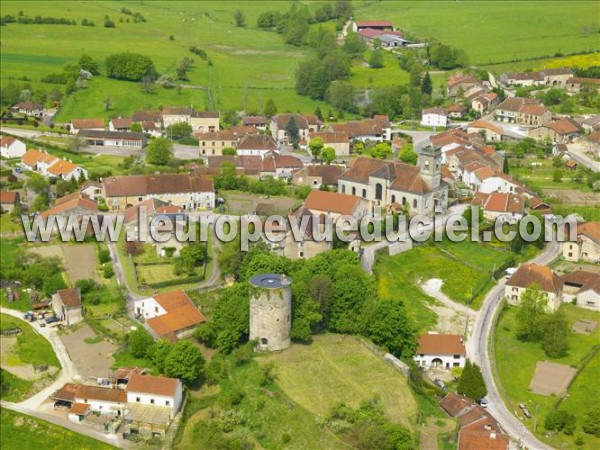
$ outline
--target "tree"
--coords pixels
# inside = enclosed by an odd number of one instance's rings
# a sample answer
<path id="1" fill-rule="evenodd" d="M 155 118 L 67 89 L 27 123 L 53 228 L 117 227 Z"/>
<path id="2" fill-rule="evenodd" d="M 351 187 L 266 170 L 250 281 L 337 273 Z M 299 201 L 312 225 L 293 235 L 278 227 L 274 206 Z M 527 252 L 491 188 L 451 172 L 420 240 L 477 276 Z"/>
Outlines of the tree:
<path id="1" fill-rule="evenodd" d="M 582 428 L 585 433 L 595 435 L 596 437 L 600 437 L 600 406 L 594 405 L 585 415 L 583 421 Z"/>
<path id="2" fill-rule="evenodd" d="M 193 60 L 192 59 L 188 57 L 184 57 L 180 62 L 176 70 L 177 79 L 183 81 L 188 80 L 187 72 L 191 68 L 193 64 Z"/>
<path id="3" fill-rule="evenodd" d="M 103 104 L 105 111 L 109 111 L 111 108 L 113 104 L 112 99 L 110 98 L 106 98 L 103 102 Z"/>
<path id="4" fill-rule="evenodd" d="M 294 116 L 291 116 L 285 128 L 285 130 L 291 143 L 295 145 L 297 145 L 299 141 L 299 130 Z"/>
<path id="5" fill-rule="evenodd" d="M 373 307 L 371 312 L 367 314 L 368 334 L 375 344 L 381 346 L 391 353 L 398 357 L 410 358 L 414 353 L 416 347 L 415 332 L 411 322 L 407 316 L 402 301 L 394 299 L 382 299 Z"/>
<path id="6" fill-rule="evenodd" d="M 503 167 L 503 173 L 505 174 L 509 174 L 510 171 L 508 159 L 507 157 L 504 158 Z"/>
<path id="7" fill-rule="evenodd" d="M 430 76 L 429 71 L 427 71 L 422 81 L 421 88 L 422 93 L 427 95 L 431 95 L 433 90 L 432 81 Z"/>
<path id="8" fill-rule="evenodd" d="M 154 363 L 159 373 L 164 373 L 165 369 L 165 363 L 167 358 L 173 347 L 173 345 L 168 341 L 164 339 L 160 339 L 154 343 L 148 351 L 148 355 Z"/>
<path id="9" fill-rule="evenodd" d="M 418 154 L 413 150 L 412 146 L 407 145 L 399 151 L 398 156 L 399 159 L 407 164 L 416 165 L 418 161 Z"/>
<path id="10" fill-rule="evenodd" d="M 524 341 L 538 341 L 543 335 L 543 330 L 542 325 L 545 314 L 546 306 L 548 302 L 547 294 L 535 288 L 529 288 L 521 296 L 520 305 L 516 316 L 517 322 L 517 337 Z"/>
<path id="11" fill-rule="evenodd" d="M 463 369 L 457 388 L 458 393 L 477 401 L 483 398 L 487 393 L 487 391 L 481 370 L 477 365 L 468 360 L 467 360 Z"/>
<path id="12" fill-rule="evenodd" d="M 277 107 L 273 99 L 269 98 L 266 103 L 264 109 L 264 113 L 267 118 L 270 118 L 277 114 Z"/>
<path id="13" fill-rule="evenodd" d="M 30 207 L 30 212 L 41 212 L 47 210 L 49 207 L 49 197 L 47 193 L 43 192 L 38 195 L 35 198 L 32 203 Z"/>
<path id="14" fill-rule="evenodd" d="M 146 153 L 146 161 L 151 164 L 158 165 L 166 165 L 173 156 L 173 145 L 169 140 L 165 138 L 160 137 L 153 140 L 148 146 Z"/>
<path id="15" fill-rule="evenodd" d="M 180 252 L 180 259 L 182 268 L 189 274 L 194 274 L 196 267 L 200 265 L 205 261 L 206 257 L 206 249 L 204 245 L 197 243 L 192 243 L 188 245 L 183 247 Z"/>
<path id="16" fill-rule="evenodd" d="M 106 74 L 110 78 L 132 81 L 141 81 L 146 75 L 155 80 L 157 74 L 153 63 L 148 57 L 135 53 L 119 53 L 108 56 L 105 62 Z"/>
<path id="17" fill-rule="evenodd" d="M 311 153 L 313 157 L 318 159 L 324 146 L 322 138 L 318 137 L 317 137 L 310 140 L 309 145 L 311 152 Z"/>
<path id="18" fill-rule="evenodd" d="M 226 147 L 222 149 L 222 155 L 225 156 L 235 156 L 236 154 L 236 149 L 232 147 Z"/>
<path id="19" fill-rule="evenodd" d="M 318 105 L 314 112 L 314 114 L 318 119 L 322 121 L 324 120 L 322 112 L 319 106 L 318 108 Z"/>
<path id="20" fill-rule="evenodd" d="M 333 286 L 330 276 L 318 274 L 311 278 L 308 284 L 308 291 L 311 298 L 313 300 L 319 305 L 321 316 L 321 323 L 324 329 L 328 324 L 328 308 L 333 296 Z"/>
<path id="21" fill-rule="evenodd" d="M 474 219 L 472 214 L 474 209 L 478 219 L 479 224 L 483 223 L 484 221 L 483 209 L 478 206 L 474 206 L 476 207 L 470 207 L 466 208 L 463 214 L 463 216 L 466 220 L 467 224 L 469 228 L 472 228 L 474 223 Z"/>
<path id="22" fill-rule="evenodd" d="M 90 56 L 86 54 L 82 54 L 79 59 L 78 63 L 79 67 L 83 70 L 85 70 L 95 75 L 99 74 L 99 66 L 97 62 L 93 60 Z"/>
<path id="23" fill-rule="evenodd" d="M 564 356 L 567 354 L 569 347 L 567 337 L 569 333 L 568 321 L 563 311 L 559 310 L 546 316 L 541 321 L 541 327 L 543 331 L 543 336 L 542 347 L 548 357 L 559 358 Z"/>
<path id="24" fill-rule="evenodd" d="M 181 379 L 183 383 L 189 386 L 197 384 L 201 379 L 205 371 L 205 361 L 198 347 L 188 340 L 182 340 L 177 343 L 169 353 L 165 361 L 164 371 L 166 376 Z"/>
<path id="25" fill-rule="evenodd" d="M 152 337 L 144 328 L 140 326 L 136 330 L 132 332 L 127 335 L 127 343 L 129 351 L 134 357 L 139 358 L 143 358 L 147 356 L 150 349 L 153 345 L 154 341 Z"/>
<path id="26" fill-rule="evenodd" d="M 245 16 L 243 11 L 238 9 L 234 12 L 234 16 L 235 22 L 237 27 L 245 27 L 246 23 L 245 22 Z"/>
<path id="27" fill-rule="evenodd" d="M 193 131 L 191 125 L 185 122 L 178 122 L 180 123 L 175 123 L 167 127 L 167 135 L 174 139 L 179 140 L 191 136 Z"/>
<path id="28" fill-rule="evenodd" d="M 553 181 L 557 183 L 558 183 L 562 182 L 563 172 L 561 169 L 557 168 L 556 168 L 553 173 Z"/>
<path id="29" fill-rule="evenodd" d="M 370 149 L 371 156 L 374 158 L 381 159 L 385 159 L 392 155 L 393 153 L 391 146 L 387 143 L 382 142 L 375 145 L 375 146 Z"/>
<path id="30" fill-rule="evenodd" d="M 48 180 L 41 175 L 36 173 L 32 173 L 25 183 L 25 186 L 30 189 L 39 194 L 46 191 L 49 185 Z"/>
<path id="31" fill-rule="evenodd" d="M 353 57 L 357 57 L 363 54 L 366 49 L 366 45 L 362 39 L 358 34 L 353 32 L 348 32 L 345 38 L 343 47 L 344 51 L 351 55 Z"/>
<path id="32" fill-rule="evenodd" d="M 87 146 L 87 141 L 83 138 L 77 135 L 73 136 L 69 138 L 68 146 L 68 150 L 74 153 L 78 153 L 82 150 Z"/>
<path id="33" fill-rule="evenodd" d="M 331 147 L 326 147 L 322 150 L 321 155 L 321 159 L 327 163 L 327 164 L 331 164 L 336 158 L 335 149 Z"/>
<path id="34" fill-rule="evenodd" d="M 383 68 L 384 64 L 384 62 L 383 51 L 379 49 L 372 51 L 370 58 L 369 59 L 369 65 L 371 68 L 376 69 Z"/>

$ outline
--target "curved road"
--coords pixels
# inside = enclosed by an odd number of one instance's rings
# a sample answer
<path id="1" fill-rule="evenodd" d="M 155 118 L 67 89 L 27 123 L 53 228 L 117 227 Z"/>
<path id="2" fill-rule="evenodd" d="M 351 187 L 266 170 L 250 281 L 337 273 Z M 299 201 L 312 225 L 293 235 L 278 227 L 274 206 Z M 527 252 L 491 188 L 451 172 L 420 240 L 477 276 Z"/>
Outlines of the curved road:
<path id="1" fill-rule="evenodd" d="M 467 344 L 467 352 L 471 360 L 480 366 L 485 380 L 488 393 L 487 397 L 489 401 L 488 409 L 491 414 L 501 425 L 505 432 L 529 449 L 552 450 L 552 448 L 539 440 L 513 415 L 504 402 L 498 390 L 490 362 L 493 355 L 490 355 L 489 346 L 494 319 L 499 312 L 501 301 L 504 295 L 506 280 L 502 279 L 487 295 L 473 327 L 473 333 Z M 544 251 L 530 262 L 544 265 L 553 261 L 560 253 L 560 244 L 554 241 L 549 243 Z"/>

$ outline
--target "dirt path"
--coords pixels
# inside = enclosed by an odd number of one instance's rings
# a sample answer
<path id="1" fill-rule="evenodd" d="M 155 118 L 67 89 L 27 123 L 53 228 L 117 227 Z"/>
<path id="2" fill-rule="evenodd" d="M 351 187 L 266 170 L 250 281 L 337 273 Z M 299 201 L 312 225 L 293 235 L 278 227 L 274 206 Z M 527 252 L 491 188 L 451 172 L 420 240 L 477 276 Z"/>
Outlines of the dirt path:
<path id="1" fill-rule="evenodd" d="M 476 317 L 477 313 L 466 306 L 452 300 L 441 291 L 443 280 L 439 279 L 431 279 L 424 282 L 420 283 L 421 289 L 428 295 L 436 299 L 439 304 L 427 304 L 427 307 L 433 311 L 438 315 L 438 320 L 436 326 L 436 331 L 441 333 L 460 334 L 468 333 L 470 328 Z"/>

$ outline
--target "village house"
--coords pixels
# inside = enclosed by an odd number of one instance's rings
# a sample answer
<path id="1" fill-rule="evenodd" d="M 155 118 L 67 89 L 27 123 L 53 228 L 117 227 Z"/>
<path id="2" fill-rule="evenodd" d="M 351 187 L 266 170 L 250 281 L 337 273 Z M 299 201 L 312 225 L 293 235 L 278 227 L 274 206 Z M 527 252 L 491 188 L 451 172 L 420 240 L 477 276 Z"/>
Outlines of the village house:
<path id="1" fill-rule="evenodd" d="M 26 150 L 26 145 L 21 141 L 11 136 L 5 136 L 0 138 L 0 156 L 8 159 L 13 158 L 20 158 L 25 154 Z"/>
<path id="2" fill-rule="evenodd" d="M 184 107 L 166 107 L 161 110 L 162 122 L 164 129 L 172 125 L 182 123 L 190 124 L 192 114 L 194 110 L 192 108 Z"/>
<path id="3" fill-rule="evenodd" d="M 431 147 L 427 147 L 419 150 L 419 157 L 417 167 L 399 162 L 385 161 L 362 157 L 356 159 L 351 169 L 338 178 L 338 192 L 364 198 L 371 203 L 371 208 L 378 206 L 384 208 L 390 207 L 407 209 L 410 214 L 425 214 L 430 215 L 443 212 L 447 209 L 448 186 L 441 182 L 441 150 Z"/>
<path id="4" fill-rule="evenodd" d="M 89 146 L 109 146 L 141 149 L 147 145 L 147 139 L 145 134 L 141 132 L 128 132 L 116 131 L 94 130 L 85 129 L 78 131 L 77 135 L 83 138 Z"/>
<path id="5" fill-rule="evenodd" d="M 79 187 L 79 192 L 84 196 L 88 197 L 93 200 L 98 201 L 99 198 L 104 197 L 104 194 L 102 186 L 100 182 L 93 180 L 87 180 Z"/>
<path id="6" fill-rule="evenodd" d="M 581 125 L 573 119 L 567 117 L 559 120 L 545 123 L 539 127 L 533 129 L 529 131 L 529 136 L 537 139 L 550 141 L 554 143 L 563 144 L 571 142 L 583 132 Z"/>
<path id="7" fill-rule="evenodd" d="M 391 124 L 385 122 L 385 120 L 365 119 L 358 121 L 350 121 L 346 123 L 336 124 L 331 124 L 329 128 L 329 132 L 338 133 L 345 133 L 351 141 L 358 140 L 364 142 L 368 141 L 375 142 L 381 142 L 385 140 L 391 140 Z"/>
<path id="8" fill-rule="evenodd" d="M 67 180 L 74 178 L 79 179 L 83 176 L 84 178 L 88 178 L 88 174 L 87 170 L 69 161 L 63 160 L 45 152 L 39 150 L 31 149 L 24 154 L 21 159 L 21 167 L 26 170 L 33 171 L 47 177 L 55 177 Z"/>
<path id="9" fill-rule="evenodd" d="M 466 116 L 469 110 L 468 106 L 464 105 L 460 103 L 454 103 L 446 108 L 446 111 L 449 117 L 456 118 L 462 118 Z"/>
<path id="10" fill-rule="evenodd" d="M 317 190 L 312 190 L 304 203 L 304 208 L 309 211 L 312 215 L 317 216 L 323 215 L 331 217 L 333 221 L 337 220 L 340 216 L 351 216 L 359 219 L 366 215 L 370 212 L 369 203 L 364 199 L 354 196 L 333 192 Z"/>
<path id="11" fill-rule="evenodd" d="M 514 305 L 519 305 L 524 292 L 529 289 L 536 289 L 545 294 L 547 301 L 546 309 L 549 311 L 554 311 L 558 309 L 561 303 L 562 293 L 562 282 L 558 276 L 548 267 L 535 264 L 522 264 L 506 282 L 505 292 L 505 296 L 509 304 Z"/>
<path id="12" fill-rule="evenodd" d="M 540 86 L 545 85 L 545 78 L 542 72 L 522 72 L 514 73 L 508 72 L 510 73 L 503 74 L 499 77 L 499 81 L 505 85 L 510 86 L 520 86 L 524 87 L 533 86 Z"/>
<path id="13" fill-rule="evenodd" d="M 576 94 L 581 92 L 584 87 L 589 87 L 596 90 L 596 91 L 600 90 L 600 78 L 590 78 L 576 77 L 572 77 L 567 80 L 566 84 L 566 88 L 567 92 Z"/>
<path id="14" fill-rule="evenodd" d="M 65 405 L 70 408 L 68 416 L 69 420 L 77 423 L 83 421 L 89 414 L 93 412 L 105 417 L 122 417 L 127 403 L 127 395 L 125 390 L 116 388 L 109 388 L 97 386 L 81 385 L 71 383 L 67 383 L 52 395 L 55 405 Z"/>
<path id="15" fill-rule="evenodd" d="M 290 138 L 287 131 L 288 124 L 292 119 L 295 121 L 298 132 L 298 136 L 299 140 L 307 141 L 310 133 L 317 132 L 321 130 L 323 124 L 315 115 L 308 115 L 304 116 L 296 113 L 287 113 L 273 116 L 270 125 L 271 136 L 279 143 L 290 143 Z"/>
<path id="16" fill-rule="evenodd" d="M 61 198 L 57 199 L 52 207 L 40 213 L 40 216 L 44 219 L 53 216 L 57 216 L 68 217 L 73 216 L 77 217 L 97 215 L 99 211 L 97 203 L 88 197 L 77 192 L 74 193 Z"/>
<path id="17" fill-rule="evenodd" d="M 266 131 L 268 123 L 266 116 L 243 116 L 242 119 L 242 125 L 246 127 L 254 127 L 259 130 Z"/>
<path id="18" fill-rule="evenodd" d="M 127 409 L 125 416 L 126 429 L 130 432 L 142 433 L 146 430 L 150 435 L 157 434 L 164 437 L 169 425 L 182 406 L 183 398 L 183 387 L 180 379 L 137 374 L 133 374 L 126 387 Z"/>
<path id="19" fill-rule="evenodd" d="M 600 222 L 589 222 L 577 225 L 577 236 L 576 241 L 566 241 L 562 244 L 563 248 L 563 257 L 567 260 L 577 262 L 582 261 L 596 263 L 600 263 Z"/>
<path id="20" fill-rule="evenodd" d="M 114 118 L 110 119 L 109 124 L 109 131 L 129 132 L 133 123 L 132 119 L 128 118 L 124 118 L 118 117 L 120 118 Z"/>
<path id="21" fill-rule="evenodd" d="M 147 124 L 151 123 L 155 128 L 159 130 L 163 128 L 162 114 L 161 111 L 134 111 L 132 115 L 132 123 Z"/>
<path id="22" fill-rule="evenodd" d="M 103 118 L 92 118 L 88 119 L 72 119 L 68 125 L 69 129 L 72 134 L 77 134 L 81 130 L 92 130 L 101 131 L 105 130 L 105 124 Z"/>
<path id="23" fill-rule="evenodd" d="M 448 114 L 446 110 L 442 108 L 437 107 L 433 107 L 422 111 L 422 118 L 420 123 L 424 126 L 439 127 L 447 128 L 448 122 Z"/>
<path id="24" fill-rule="evenodd" d="M 262 166 L 262 160 L 261 156 L 254 155 L 252 156 L 239 156 L 241 155 L 231 156 L 226 155 L 224 156 L 209 156 L 205 158 L 207 166 L 196 169 L 196 173 L 214 176 L 220 174 L 223 164 L 229 164 L 233 166 L 237 175 L 244 175 L 249 177 L 258 179 L 259 178 Z"/>
<path id="25" fill-rule="evenodd" d="M 467 97 L 471 95 L 475 92 L 482 90 L 484 86 L 482 81 L 472 76 L 468 75 L 456 75 L 450 77 L 447 84 L 448 97 L 453 98 L 461 96 Z"/>
<path id="26" fill-rule="evenodd" d="M 116 211 L 141 202 L 149 198 L 157 198 L 166 203 L 178 206 L 188 211 L 199 209 L 213 209 L 215 205 L 215 194 L 212 179 L 206 176 L 183 174 L 161 174 L 157 175 L 144 175 L 114 176 L 103 178 L 102 183 L 106 198 L 106 203 L 111 210 Z"/>
<path id="27" fill-rule="evenodd" d="M 318 138 L 322 140 L 324 148 L 329 147 L 333 148 L 335 152 L 335 157 L 344 157 L 350 155 L 350 140 L 348 135 L 344 132 L 336 132 L 326 131 L 324 132 L 317 132 L 309 134 L 309 139 L 308 144 L 313 139 Z"/>
<path id="28" fill-rule="evenodd" d="M 35 117 L 41 117 L 43 114 L 43 105 L 31 102 L 32 101 L 24 101 L 26 102 L 21 102 L 15 105 L 11 109 L 14 111 L 28 116 Z"/>
<path id="29" fill-rule="evenodd" d="M 574 71 L 570 68 L 555 68 L 553 69 L 543 69 L 542 73 L 544 77 L 545 84 L 549 86 L 565 86 L 568 80 L 573 77 Z"/>
<path id="30" fill-rule="evenodd" d="M 76 165 L 72 161 L 62 160 L 64 159 L 59 159 L 56 161 L 47 168 L 47 176 L 69 181 L 73 178 L 79 180 L 82 178 L 87 179 L 88 177 L 88 171 L 80 166 Z"/>
<path id="31" fill-rule="evenodd" d="M 523 185 L 508 175 L 494 171 L 492 175 L 482 180 L 478 187 L 478 192 L 488 194 L 495 192 L 508 193 L 515 193 L 526 188 Z"/>
<path id="32" fill-rule="evenodd" d="M 466 351 L 462 335 L 439 334 L 430 332 L 431 333 L 420 335 L 418 342 L 418 346 L 414 359 L 419 367 L 430 368 L 441 368 L 450 369 L 456 367 L 464 367 L 466 360 Z"/>
<path id="33" fill-rule="evenodd" d="M 319 189 L 323 186 L 337 190 L 338 183 L 338 179 L 346 169 L 344 167 L 336 165 L 310 165 L 293 173 L 292 181 L 294 185 L 301 186 L 309 186 L 314 189 Z"/>
<path id="34" fill-rule="evenodd" d="M 581 121 L 581 125 L 583 129 L 586 133 L 592 133 L 596 131 L 600 131 L 600 115 L 593 115 L 591 116 L 586 118 Z"/>
<path id="35" fill-rule="evenodd" d="M 236 154 L 240 156 L 260 156 L 262 159 L 267 154 L 271 152 L 278 152 L 279 150 L 278 146 L 274 139 L 271 136 L 259 134 L 247 135 L 240 140 L 237 146 Z"/>
<path id="36" fill-rule="evenodd" d="M 264 157 L 261 165 L 260 178 L 263 179 L 269 177 L 286 180 L 291 179 L 294 172 L 304 167 L 302 161 L 298 158 L 292 155 L 281 155 L 276 152 L 269 152 Z"/>
<path id="37" fill-rule="evenodd" d="M 500 192 L 495 192 L 488 194 L 480 193 L 478 192 L 472 202 L 472 205 L 479 206 L 483 209 L 483 214 L 486 219 L 493 220 L 501 217 L 519 219 L 525 215 L 525 197 L 519 194 L 506 193 Z"/>
<path id="38" fill-rule="evenodd" d="M 596 311 L 600 311 L 600 274 L 593 272 L 578 270 L 561 276 L 561 280 L 563 284 L 563 302 L 575 302 L 576 306 Z"/>
<path id="39" fill-rule="evenodd" d="M 191 118 L 190 116 L 189 123 L 192 128 L 193 132 L 215 132 L 220 130 L 220 116 L 219 112 L 207 111 L 192 111 Z"/>
<path id="40" fill-rule="evenodd" d="M 502 128 L 491 123 L 483 120 L 476 120 L 468 125 L 467 131 L 470 135 L 470 133 L 475 133 L 484 135 L 485 142 L 498 142 L 502 140 L 503 132 Z"/>
<path id="41" fill-rule="evenodd" d="M 213 132 L 197 133 L 196 136 L 198 138 L 199 144 L 200 156 L 204 156 L 208 155 L 213 156 L 221 156 L 224 148 L 236 148 L 237 146 L 239 137 L 230 131 L 224 130 Z"/>
<path id="42" fill-rule="evenodd" d="M 539 126 L 549 121 L 552 115 L 551 112 L 544 107 L 539 100 L 517 97 L 510 97 L 506 99 L 495 109 L 494 114 L 496 120 L 503 122 L 513 123 L 530 126 Z"/>
<path id="43" fill-rule="evenodd" d="M 134 306 L 135 315 L 143 322 L 145 327 L 155 339 L 159 339 L 163 338 L 171 340 L 181 339 L 192 335 L 197 325 L 206 321 L 206 320 L 191 300 L 183 290 L 162 293 L 149 298 L 134 301 Z"/>
<path id="44" fill-rule="evenodd" d="M 482 116 L 492 111 L 499 103 L 499 98 L 497 94 L 493 92 L 489 92 L 482 95 L 478 96 L 471 101 L 471 108 L 477 113 Z"/>
<path id="45" fill-rule="evenodd" d="M 52 305 L 55 315 L 68 326 L 70 326 L 80 322 L 83 320 L 82 311 L 81 293 L 79 288 L 70 288 L 66 289 L 61 289 L 52 295 Z"/>
<path id="46" fill-rule="evenodd" d="M 0 191 L 0 212 L 4 212 L 11 213 L 14 209 L 20 205 L 20 195 L 18 191 Z"/>

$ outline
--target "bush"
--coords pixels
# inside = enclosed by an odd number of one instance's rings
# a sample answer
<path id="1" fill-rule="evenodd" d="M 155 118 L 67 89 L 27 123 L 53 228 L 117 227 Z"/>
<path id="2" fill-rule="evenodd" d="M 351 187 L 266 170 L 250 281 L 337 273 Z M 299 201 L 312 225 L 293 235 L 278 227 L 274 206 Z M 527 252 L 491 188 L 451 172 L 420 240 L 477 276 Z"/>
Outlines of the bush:
<path id="1" fill-rule="evenodd" d="M 108 263 L 104 265 L 103 270 L 103 276 L 108 279 L 112 277 L 114 274 L 114 269 L 112 263 Z"/>
<path id="2" fill-rule="evenodd" d="M 101 248 L 103 249 L 100 249 L 98 254 L 100 263 L 102 264 L 107 263 L 111 260 L 111 256 L 109 250 L 107 249 Z"/>

